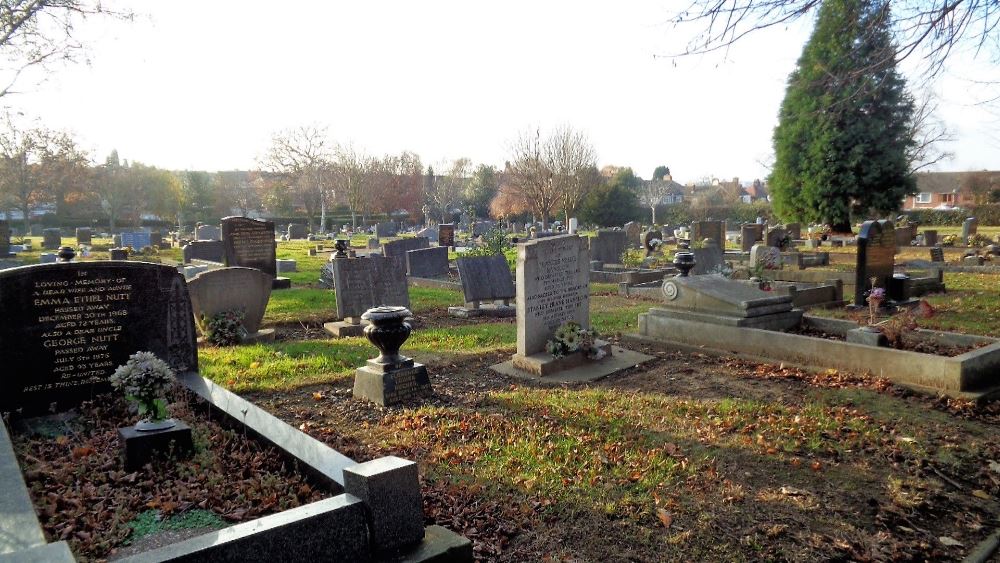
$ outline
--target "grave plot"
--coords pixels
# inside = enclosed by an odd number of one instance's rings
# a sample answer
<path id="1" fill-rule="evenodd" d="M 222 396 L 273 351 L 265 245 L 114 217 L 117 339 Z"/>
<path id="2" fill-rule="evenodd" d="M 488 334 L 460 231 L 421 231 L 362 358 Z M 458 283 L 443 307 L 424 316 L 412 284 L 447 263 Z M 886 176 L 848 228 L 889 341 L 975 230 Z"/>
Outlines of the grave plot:
<path id="1" fill-rule="evenodd" d="M 2 378 L 4 423 L 0 428 L 0 482 L 4 483 L 4 533 L 0 535 L 0 553 L 22 560 L 72 561 L 68 540 L 85 555 L 106 554 L 129 535 L 125 528 L 112 526 L 108 536 L 98 536 L 104 515 L 115 525 L 137 509 L 134 503 L 120 506 L 114 488 L 138 485 L 140 498 L 153 495 L 145 506 L 171 515 L 192 509 L 217 509 L 225 527 L 133 556 L 136 561 L 184 559 L 313 561 L 319 559 L 364 560 L 412 550 L 417 559 L 449 556 L 471 561 L 471 544 L 441 527 L 425 528 L 416 464 L 390 455 L 360 464 L 199 375 L 192 309 L 183 277 L 170 267 L 147 263 L 82 262 L 22 267 L 0 272 L 0 311 L 17 325 L 0 332 L 0 347 L 9 352 L 14 375 Z M 256 445 L 236 446 L 235 457 L 207 447 L 225 445 L 225 431 L 216 429 L 192 412 L 205 410 L 239 436 L 251 436 Z M 188 411 L 182 403 L 171 408 L 162 401 L 170 397 L 164 388 L 151 397 L 153 373 L 176 381 L 196 407 Z M 264 457 L 286 470 L 264 484 L 227 486 L 230 479 L 255 479 L 252 469 L 265 471 Z M 126 411 L 120 403 L 122 395 L 140 404 L 140 423 L 118 429 L 117 444 L 113 427 Z M 8 424 L 41 430 L 15 437 L 29 467 L 17 463 Z M 78 483 L 81 497 L 94 499 L 91 507 L 57 478 L 67 470 L 76 481 L 92 475 L 95 481 Z M 246 485 L 263 495 L 251 506 L 233 502 Z M 217 482 L 192 481 L 194 474 L 212 476 L 198 467 L 203 463 L 216 467 Z M 183 450 L 180 436 L 188 432 L 200 439 Z M 130 468 L 137 447 L 150 455 Z M 178 471 L 179 481 L 164 479 L 172 469 Z M 56 458 L 39 457 L 43 450 L 52 451 Z M 109 394 L 120 379 L 126 387 Z M 29 495 L 25 480 L 33 484 L 34 499 Z M 190 423 L 163 416 L 190 417 Z M 66 467 L 67 458 L 78 467 Z"/>

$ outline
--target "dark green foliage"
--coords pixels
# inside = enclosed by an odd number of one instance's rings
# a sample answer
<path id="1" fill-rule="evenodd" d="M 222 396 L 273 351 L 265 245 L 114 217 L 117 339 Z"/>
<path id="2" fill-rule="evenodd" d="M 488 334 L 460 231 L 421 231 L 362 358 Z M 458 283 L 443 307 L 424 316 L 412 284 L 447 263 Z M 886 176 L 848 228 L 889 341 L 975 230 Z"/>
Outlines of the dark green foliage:
<path id="1" fill-rule="evenodd" d="M 489 204 L 497 193 L 500 183 L 500 176 L 498 171 L 492 166 L 480 164 L 476 169 L 465 189 L 464 202 L 467 206 L 473 209 L 476 217 L 489 217 Z"/>
<path id="2" fill-rule="evenodd" d="M 608 182 L 609 186 L 620 186 L 633 191 L 637 190 L 643 180 L 636 176 L 631 168 L 622 168 L 616 172 Z"/>
<path id="3" fill-rule="evenodd" d="M 581 205 L 579 215 L 581 222 L 603 226 L 620 226 L 629 221 L 639 220 L 645 215 L 645 211 L 640 205 L 635 192 L 627 187 L 625 183 L 615 182 L 617 175 L 611 182 L 595 187 L 588 195 Z"/>
<path id="4" fill-rule="evenodd" d="M 663 180 L 666 176 L 670 175 L 670 170 L 668 166 L 661 165 L 656 167 L 653 174 L 653 181 Z"/>
<path id="5" fill-rule="evenodd" d="M 850 230 L 851 215 L 888 214 L 898 209 L 903 197 L 916 189 L 905 153 L 912 142 L 909 131 L 914 103 L 905 88 L 905 82 L 893 66 L 877 65 L 893 48 L 889 25 L 889 3 L 869 0 L 828 0 L 822 3 L 814 31 L 789 79 L 774 138 L 776 162 L 769 181 L 776 212 L 784 219 L 827 223 L 836 230 Z"/>

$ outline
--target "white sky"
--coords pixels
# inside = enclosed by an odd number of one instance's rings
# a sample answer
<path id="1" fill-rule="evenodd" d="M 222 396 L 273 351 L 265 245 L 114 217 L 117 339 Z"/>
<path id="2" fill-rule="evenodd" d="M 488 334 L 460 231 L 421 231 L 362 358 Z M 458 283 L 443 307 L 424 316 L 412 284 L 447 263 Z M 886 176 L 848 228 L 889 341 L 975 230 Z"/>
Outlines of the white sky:
<path id="1" fill-rule="evenodd" d="M 61 68 L 45 82 L 4 101 L 49 127 L 71 129 L 99 162 L 115 147 L 123 158 L 170 169 L 250 169 L 267 148 L 272 132 L 305 124 L 328 125 L 332 139 L 379 155 L 409 150 L 419 153 L 425 165 L 463 156 L 500 167 L 507 156 L 507 144 L 522 130 L 565 123 L 588 133 L 602 164 L 628 166 L 647 179 L 658 164 L 668 164 L 676 181 L 687 182 L 709 175 L 746 181 L 765 176 L 772 156 L 771 135 L 788 76 L 808 35 L 811 21 L 762 32 L 738 43 L 725 57 L 653 58 L 681 50 L 694 30 L 676 29 L 666 21 L 687 0 L 608 2 L 574 1 L 388 1 L 294 2 L 159 0 L 131 4 L 140 14 L 133 23 L 111 22 L 91 30 L 91 64 Z M 957 157 L 939 170 L 1000 169 L 1000 138 L 996 116 L 972 105 L 967 84 L 948 79 L 938 87 L 943 99 L 941 116 L 959 138 L 949 148 Z M 958 75 L 978 77 L 983 70 L 954 63 Z"/>

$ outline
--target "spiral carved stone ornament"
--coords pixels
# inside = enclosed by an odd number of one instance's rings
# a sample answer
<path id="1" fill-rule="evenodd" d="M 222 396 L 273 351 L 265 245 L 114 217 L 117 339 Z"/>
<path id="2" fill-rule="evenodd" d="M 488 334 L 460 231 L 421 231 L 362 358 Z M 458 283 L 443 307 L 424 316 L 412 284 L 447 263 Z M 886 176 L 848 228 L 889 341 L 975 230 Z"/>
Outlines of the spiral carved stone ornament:
<path id="1" fill-rule="evenodd" d="M 664 282 L 662 288 L 662 292 L 665 297 L 669 300 L 673 300 L 677 298 L 678 294 L 678 288 L 675 282 L 668 280 Z"/>

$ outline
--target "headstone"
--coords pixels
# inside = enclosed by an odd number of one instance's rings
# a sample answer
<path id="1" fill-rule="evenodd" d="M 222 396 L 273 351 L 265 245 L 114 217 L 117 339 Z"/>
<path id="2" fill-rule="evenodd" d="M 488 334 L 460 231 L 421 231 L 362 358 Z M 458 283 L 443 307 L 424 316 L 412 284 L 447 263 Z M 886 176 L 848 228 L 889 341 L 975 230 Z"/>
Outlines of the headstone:
<path id="1" fill-rule="evenodd" d="M 41 253 L 39 257 L 39 264 L 50 264 L 55 263 L 59 260 L 57 254 L 53 253 Z"/>
<path id="2" fill-rule="evenodd" d="M 76 228 L 75 235 L 78 245 L 92 245 L 92 232 L 90 228 L 86 227 Z"/>
<path id="3" fill-rule="evenodd" d="M 455 225 L 452 223 L 442 223 L 438 225 L 438 245 L 444 247 L 455 247 Z"/>
<path id="4" fill-rule="evenodd" d="M 544 351 L 546 342 L 560 325 L 567 321 L 574 321 L 584 328 L 589 328 L 589 251 L 585 240 L 578 235 L 562 235 L 533 240 L 518 247 L 516 279 L 517 327 L 517 349 L 515 361 Z"/>
<path id="5" fill-rule="evenodd" d="M 131 354 L 140 351 L 151 351 L 179 371 L 197 370 L 197 350 L 192 310 L 183 276 L 173 267 L 151 263 L 102 261 L 98 262 L 72 262 L 41 266 L 28 266 L 0 271 L 0 318 L 6 319 L 0 326 L 0 347 L 4 352 L 4 376 L 0 378 L 0 413 L 21 411 L 23 415 L 48 414 L 52 404 L 57 412 L 111 391 L 109 377 L 119 365 L 125 364 Z"/>
<path id="6" fill-rule="evenodd" d="M 447 276 L 449 272 L 448 247 L 437 246 L 433 247 L 407 251 L 405 255 L 406 267 L 407 274 L 412 277 L 425 278 L 433 278 Z"/>
<path id="7" fill-rule="evenodd" d="M 493 226 L 493 221 L 477 221 L 472 224 L 472 236 L 477 237 L 486 234 Z"/>
<path id="8" fill-rule="evenodd" d="M 287 236 L 289 240 L 298 239 L 303 239 L 307 238 L 308 232 L 306 226 L 301 224 L 289 224 L 287 228 Z"/>
<path id="9" fill-rule="evenodd" d="M 274 222 L 266 221 L 237 216 L 231 216 L 222 219 L 223 262 L 230 267 L 244 267 L 257 269 L 273 277 L 277 276 L 276 259 L 276 248 Z"/>
<path id="10" fill-rule="evenodd" d="M 128 260 L 128 248 L 113 248 L 109 250 L 110 260 Z"/>
<path id="11" fill-rule="evenodd" d="M 875 278 L 875 287 L 887 288 L 894 271 L 894 256 L 896 249 L 896 242 L 893 224 L 885 219 L 878 221 L 866 221 L 862 226 L 857 239 L 857 256 L 855 280 L 856 285 L 854 301 L 854 306 L 866 306 L 866 294 L 873 286 L 871 279 Z"/>
<path id="12" fill-rule="evenodd" d="M 410 303 L 403 260 L 401 257 L 387 258 L 376 255 L 364 258 L 332 260 L 336 293 L 337 316 L 341 319 L 357 319 L 368 309 L 382 305 L 408 307 Z"/>
<path id="13" fill-rule="evenodd" d="M 604 263 L 616 264 L 621 263 L 621 257 L 627 245 L 627 233 L 622 230 L 603 229 L 598 231 L 596 236 L 589 239 L 591 259 L 600 261 Z"/>
<path id="14" fill-rule="evenodd" d="M 112 246 L 118 248 L 122 247 L 122 238 L 120 234 L 115 234 L 113 235 L 112 236 Z"/>
<path id="15" fill-rule="evenodd" d="M 978 228 L 978 221 L 976 217 L 970 217 L 965 219 L 962 226 L 962 232 L 961 236 L 964 244 L 969 244 L 969 240 L 972 236 L 977 234 Z"/>
<path id="16" fill-rule="evenodd" d="M 942 249 L 939 245 L 934 247 L 930 248 L 930 256 L 932 262 L 945 262 L 943 247 Z"/>
<path id="17" fill-rule="evenodd" d="M 430 227 L 426 227 L 426 228 L 419 230 L 416 234 L 417 237 L 423 237 L 427 238 L 431 242 L 438 242 L 438 230 Z"/>
<path id="18" fill-rule="evenodd" d="M 376 224 L 375 234 L 378 238 L 395 236 L 398 232 L 396 224 L 393 222 L 385 222 Z"/>
<path id="19" fill-rule="evenodd" d="M 429 240 L 425 237 L 415 237 L 413 238 L 404 238 L 394 241 L 386 242 L 382 244 L 382 252 L 384 257 L 399 257 L 404 260 L 407 251 L 429 248 Z"/>
<path id="20" fill-rule="evenodd" d="M 568 230 L 568 234 L 576 234 L 578 227 L 578 219 L 574 217 L 569 219 Z"/>
<path id="21" fill-rule="evenodd" d="M 708 220 L 704 221 L 696 221 L 691 223 L 690 241 L 701 241 L 707 238 L 714 240 L 720 248 L 724 248 L 725 244 L 725 225 L 724 221 Z"/>
<path id="22" fill-rule="evenodd" d="M 380 244 L 378 237 L 369 237 L 367 241 L 367 249 L 371 250 L 380 249 Z"/>
<path id="23" fill-rule="evenodd" d="M 506 258 L 502 254 L 493 256 L 463 257 L 456 259 L 465 302 L 472 303 L 483 301 L 507 300 L 515 298 L 515 288 Z"/>
<path id="24" fill-rule="evenodd" d="M 48 228 L 43 230 L 43 241 L 42 248 L 51 250 L 58 249 L 62 246 L 61 237 L 61 230 L 57 228 Z"/>
<path id="25" fill-rule="evenodd" d="M 793 222 L 785 225 L 785 229 L 789 239 L 793 241 L 797 240 L 801 240 L 801 223 Z"/>
<path id="26" fill-rule="evenodd" d="M 916 233 L 915 227 L 908 225 L 904 227 L 899 227 L 894 229 L 896 242 L 897 247 L 906 247 L 910 246 Z"/>
<path id="27" fill-rule="evenodd" d="M 782 260 L 780 251 L 777 247 L 759 244 L 753 246 L 750 252 L 750 263 L 751 267 L 761 266 L 765 269 L 773 270 L 781 268 Z"/>
<path id="28" fill-rule="evenodd" d="M 693 248 L 689 250 L 694 254 L 696 265 L 690 272 L 695 275 L 700 275 L 716 273 L 725 266 L 724 257 L 725 257 L 724 250 L 717 245 L 712 239 L 705 239 L 700 248 Z"/>
<path id="29" fill-rule="evenodd" d="M 150 231 L 150 245 L 154 248 L 163 249 L 164 247 L 163 234 L 159 231 Z M 169 246 L 165 247 L 169 249 Z"/>
<path id="30" fill-rule="evenodd" d="M 645 251 L 647 257 L 653 255 L 656 251 L 662 239 L 662 234 L 654 230 L 650 230 L 643 233 L 641 237 L 641 244 Z"/>
<path id="31" fill-rule="evenodd" d="M 938 241 L 938 230 L 923 230 L 924 240 L 924 245 L 932 247 L 937 245 Z"/>
<path id="32" fill-rule="evenodd" d="M 641 227 L 637 222 L 631 221 L 624 224 L 623 230 L 625 230 L 627 242 L 632 249 L 640 248 L 640 243 Z"/>
<path id="33" fill-rule="evenodd" d="M 183 263 L 187 264 L 194 259 L 211 261 L 220 263 L 224 262 L 224 245 L 220 239 L 215 241 L 192 241 L 182 248 Z"/>
<path id="34" fill-rule="evenodd" d="M 768 228 L 766 234 L 764 242 L 766 246 L 779 248 L 783 246 L 782 242 L 787 235 L 786 231 L 782 228 Z"/>
<path id="35" fill-rule="evenodd" d="M 44 228 L 42 225 L 34 224 L 29 226 L 29 232 L 31 236 L 43 236 Z"/>
<path id="36" fill-rule="evenodd" d="M 0 220 L 0 258 L 11 257 L 10 246 L 10 242 L 11 230 L 9 224 L 6 220 Z"/>
<path id="37" fill-rule="evenodd" d="M 297 271 L 297 264 L 296 260 L 292 259 L 276 259 L 275 262 L 276 266 L 276 270 L 278 274 L 284 273 L 295 272 Z"/>
<path id="38" fill-rule="evenodd" d="M 120 235 L 120 247 L 129 247 L 136 251 L 151 246 L 151 237 L 149 232 L 141 231 L 137 231 L 133 232 L 122 232 Z"/>
<path id="39" fill-rule="evenodd" d="M 741 250 L 744 252 L 749 252 L 755 244 L 763 239 L 763 229 L 764 225 L 755 223 L 750 224 L 743 224 L 741 227 Z"/>
<path id="40" fill-rule="evenodd" d="M 259 340 L 259 330 L 272 289 L 272 276 L 260 270 L 241 267 L 229 267 L 201 272 L 188 281 L 188 288 L 195 318 L 202 322 L 219 313 L 236 310 L 244 312 L 243 326 L 249 334 L 248 341 Z M 273 330 L 267 333 L 273 338 Z"/>
<path id="41" fill-rule="evenodd" d="M 210 240 L 212 241 L 221 239 L 221 233 L 219 228 L 213 225 L 201 225 L 196 228 L 195 235 L 196 240 Z"/>

